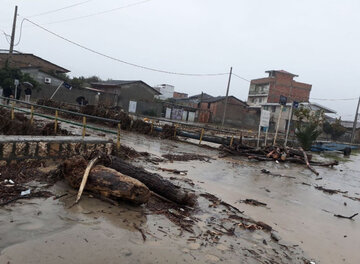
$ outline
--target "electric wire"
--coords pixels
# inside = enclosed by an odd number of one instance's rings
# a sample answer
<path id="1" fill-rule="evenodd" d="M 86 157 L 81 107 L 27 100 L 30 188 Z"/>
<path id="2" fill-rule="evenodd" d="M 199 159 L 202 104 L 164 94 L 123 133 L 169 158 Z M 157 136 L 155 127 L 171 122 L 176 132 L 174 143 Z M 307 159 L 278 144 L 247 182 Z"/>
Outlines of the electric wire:
<path id="1" fill-rule="evenodd" d="M 74 4 L 60 8 L 44 12 L 29 16 L 28 17 L 28 18 L 32 18 L 41 16 L 53 13 L 67 9 L 77 6 L 85 4 L 94 0 L 88 0 L 86 1 L 85 1 Z"/>
<path id="2" fill-rule="evenodd" d="M 115 8 L 103 11 L 90 14 L 82 16 L 65 19 L 47 23 L 42 24 L 44 25 L 50 25 L 55 24 L 72 21 L 82 19 L 100 15 L 105 14 L 123 9 L 139 5 L 144 4 L 151 1 L 152 0 L 146 0 L 142 1 L 130 4 Z"/>
<path id="3" fill-rule="evenodd" d="M 251 82 L 251 81 L 245 78 L 240 76 L 240 75 L 233 73 L 231 74 L 238 78 L 247 82 Z"/>
<path id="4" fill-rule="evenodd" d="M 176 72 L 158 69 L 145 66 L 119 59 L 103 53 L 90 48 L 71 40 L 51 31 L 40 25 L 26 18 L 22 19 L 28 22 L 48 33 L 57 37 L 65 41 L 81 48 L 88 51 L 98 55 L 118 62 L 131 66 L 150 71 L 162 73 L 174 75 L 189 76 L 197 77 L 210 76 L 220 76 L 229 75 L 229 73 L 186 73 Z"/>

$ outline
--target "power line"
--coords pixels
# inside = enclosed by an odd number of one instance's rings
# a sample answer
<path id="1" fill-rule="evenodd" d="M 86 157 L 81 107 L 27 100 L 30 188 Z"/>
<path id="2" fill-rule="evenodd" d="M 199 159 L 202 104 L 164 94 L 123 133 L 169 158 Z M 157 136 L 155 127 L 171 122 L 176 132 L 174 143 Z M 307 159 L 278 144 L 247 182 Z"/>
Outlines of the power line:
<path id="1" fill-rule="evenodd" d="M 348 101 L 357 100 L 360 98 L 353 98 L 337 99 L 332 99 L 316 98 L 310 98 L 313 100 L 329 101 Z"/>
<path id="2" fill-rule="evenodd" d="M 165 70 L 157 69 L 125 61 L 100 52 L 90 48 L 71 40 L 64 37 L 47 29 L 40 25 L 26 18 L 22 19 L 25 21 L 25 20 L 32 24 L 49 33 L 63 40 L 81 48 L 88 51 L 101 56 L 121 63 L 131 66 L 151 71 L 174 75 L 191 76 L 195 77 L 214 76 L 218 76 L 229 75 L 229 73 L 204 73 L 206 74 L 198 73 L 182 73 L 169 71 Z"/>
<path id="3" fill-rule="evenodd" d="M 32 18 L 41 16 L 53 13 L 67 9 L 77 6 L 85 4 L 94 0 L 88 0 L 86 1 L 85 1 L 74 4 L 67 6 L 61 8 L 48 11 L 41 13 L 36 14 L 34 15 L 28 16 L 28 18 Z"/>
<path id="4" fill-rule="evenodd" d="M 238 78 L 247 82 L 251 82 L 251 81 L 234 73 L 231 74 Z"/>
<path id="5" fill-rule="evenodd" d="M 86 15 L 72 18 L 62 20 L 46 23 L 43 25 L 48 25 L 60 23 L 77 20 L 85 18 L 91 17 L 108 13 L 123 9 L 143 4 L 152 0 L 145 0 L 143 1 L 142 1 L 131 4 L 126 5 L 108 10 L 103 11 Z"/>

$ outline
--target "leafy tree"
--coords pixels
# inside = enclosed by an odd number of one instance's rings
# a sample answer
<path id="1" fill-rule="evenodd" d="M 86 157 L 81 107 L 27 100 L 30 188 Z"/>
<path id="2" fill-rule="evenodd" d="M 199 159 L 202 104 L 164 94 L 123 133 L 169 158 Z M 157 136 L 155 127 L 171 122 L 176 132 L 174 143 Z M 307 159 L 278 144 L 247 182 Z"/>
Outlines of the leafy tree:
<path id="1" fill-rule="evenodd" d="M 323 129 L 325 133 L 330 135 L 332 140 L 336 140 L 340 138 L 343 134 L 344 135 L 347 129 L 341 125 L 341 119 L 339 118 L 340 119 L 335 119 L 335 120 L 331 125 L 329 122 L 325 122 L 323 126 Z"/>
<path id="2" fill-rule="evenodd" d="M 312 111 L 307 108 L 302 107 L 297 109 L 294 113 L 298 120 L 296 129 L 295 134 L 299 142 L 304 150 L 310 150 L 312 144 L 318 137 L 322 132 L 322 126 L 324 118 L 324 115 L 322 111 Z"/>
<path id="3" fill-rule="evenodd" d="M 9 88 L 13 89 L 15 88 L 14 81 L 15 79 L 19 79 L 20 83 L 26 82 L 29 82 L 33 84 L 34 88 L 38 88 L 38 83 L 28 74 L 23 74 L 20 69 L 10 67 L 8 63 L 6 62 L 4 67 L 0 69 L 0 86 L 4 88 L 7 87 L 11 87 Z"/>

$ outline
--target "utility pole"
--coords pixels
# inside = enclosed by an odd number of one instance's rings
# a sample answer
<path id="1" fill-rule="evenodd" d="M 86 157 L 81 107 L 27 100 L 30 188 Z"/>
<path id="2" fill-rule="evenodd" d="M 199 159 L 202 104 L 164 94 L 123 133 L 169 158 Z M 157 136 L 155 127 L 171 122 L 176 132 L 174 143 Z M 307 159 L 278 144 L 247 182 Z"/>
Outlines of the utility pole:
<path id="1" fill-rule="evenodd" d="M 352 133 L 351 138 L 351 143 L 353 143 L 355 137 L 356 127 L 357 127 L 358 115 L 360 103 L 360 96 L 359 99 L 355 115 L 355 119 L 354 120 Z"/>
<path id="2" fill-rule="evenodd" d="M 13 52 L 14 44 L 15 36 L 16 24 L 17 20 L 17 16 L 18 6 L 15 6 L 15 10 L 14 15 L 13 24 L 11 38 L 9 53 L 12 54 Z"/>
<path id="3" fill-rule="evenodd" d="M 291 107 L 290 112 L 288 118 L 288 122 L 286 130 L 286 134 L 285 139 L 284 146 L 286 149 L 288 140 L 291 124 L 291 123 L 293 115 L 293 111 L 294 101 L 292 99 L 292 94 L 293 82 L 291 81 L 290 89 L 289 94 L 289 98 L 291 101 Z"/>
<path id="4" fill-rule="evenodd" d="M 231 81 L 232 71 L 232 67 L 230 67 L 230 70 L 228 82 L 226 95 L 225 99 L 225 103 L 223 115 L 222 120 L 222 128 L 224 125 L 225 119 L 227 107 L 228 97 L 229 90 Z"/>

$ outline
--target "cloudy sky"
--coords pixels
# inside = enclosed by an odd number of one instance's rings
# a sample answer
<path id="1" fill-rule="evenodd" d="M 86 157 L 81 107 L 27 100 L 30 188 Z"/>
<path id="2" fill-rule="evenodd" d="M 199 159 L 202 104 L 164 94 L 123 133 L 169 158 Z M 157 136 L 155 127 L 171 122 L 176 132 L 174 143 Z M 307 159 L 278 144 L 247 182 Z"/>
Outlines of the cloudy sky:
<path id="1" fill-rule="evenodd" d="M 9 49 L 3 31 L 10 35 L 15 4 L 19 6 L 19 16 L 16 41 L 18 40 L 21 21 L 25 17 L 53 32 L 89 48 L 112 57 L 132 63 L 166 71 L 185 73 L 225 73 L 232 66 L 236 74 L 247 79 L 263 78 L 267 69 L 283 69 L 299 75 L 298 81 L 309 83 L 313 85 L 311 96 L 313 100 L 337 111 L 344 119 L 353 120 L 357 100 L 320 101 L 315 98 L 332 99 L 342 99 L 355 98 L 360 95 L 360 83 L 358 78 L 360 71 L 360 0 L 354 0 L 164 0 L 56 0 L 0 0 L 0 49 Z M 195 77 L 165 74 L 133 67 L 92 53 L 58 38 L 26 21 L 24 21 L 21 40 L 16 49 L 23 52 L 33 53 L 70 70 L 73 76 L 87 76 L 96 75 L 104 79 L 142 80 L 151 85 L 166 83 L 174 85 L 176 90 L 193 95 L 202 91 L 214 95 L 225 95 L 228 76 L 209 76 Z M 247 99 L 249 83 L 234 76 L 229 93 L 243 100 Z M 62 9 L 55 12 L 49 12 L 57 9 Z"/>

